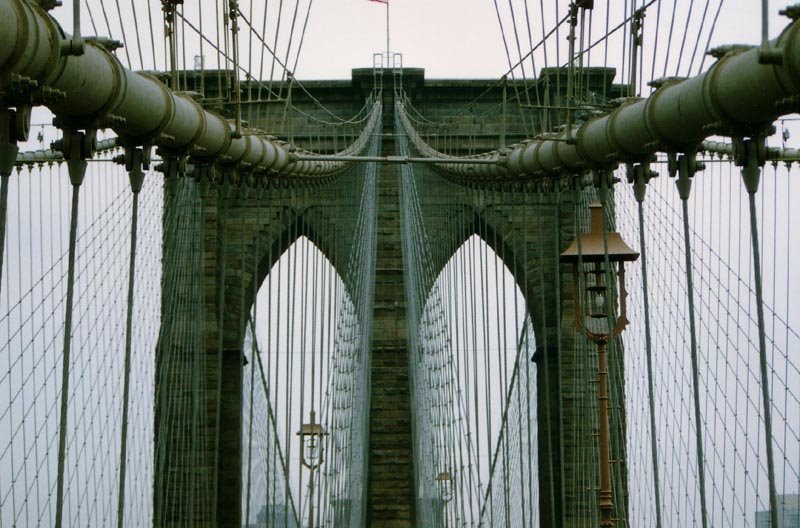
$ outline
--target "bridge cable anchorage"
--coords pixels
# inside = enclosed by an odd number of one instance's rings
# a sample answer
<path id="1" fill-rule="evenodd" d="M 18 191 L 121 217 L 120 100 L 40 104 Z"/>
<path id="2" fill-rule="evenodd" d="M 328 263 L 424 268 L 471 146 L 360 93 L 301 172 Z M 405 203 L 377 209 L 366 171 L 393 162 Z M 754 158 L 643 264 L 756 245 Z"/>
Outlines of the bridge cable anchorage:
<path id="1" fill-rule="evenodd" d="M 689 151 L 679 155 L 672 154 L 670 166 L 670 176 L 674 178 L 677 172 L 676 185 L 678 189 L 682 205 L 684 240 L 685 266 L 686 285 L 689 317 L 691 346 L 690 350 L 691 356 L 696 451 L 697 463 L 697 473 L 701 506 L 701 516 L 703 528 L 708 528 L 708 512 L 705 480 L 706 474 L 705 466 L 706 462 L 702 437 L 703 431 L 703 424 L 700 406 L 700 388 L 698 350 L 695 308 L 695 295 L 693 277 L 693 267 L 690 236 L 688 201 L 692 185 L 692 178 L 696 172 L 704 170 L 705 166 L 696 160 L 696 151 Z"/>
<path id="2" fill-rule="evenodd" d="M 80 189 L 86 173 L 87 163 L 86 159 L 93 155 L 96 138 L 96 130 L 87 129 L 83 132 L 65 125 L 63 138 L 54 143 L 53 148 L 62 151 L 66 160 L 73 192 L 70 220 L 67 290 L 64 317 L 62 364 L 60 417 L 59 424 L 59 439 L 57 465 L 57 484 L 56 507 L 54 523 L 55 528 L 61 528 L 63 522 L 64 476 L 66 457 L 66 435 L 68 407 L 70 387 L 70 373 L 72 366 L 70 359 L 72 340 L 72 327 L 74 296 L 76 245 L 78 222 Z"/>
<path id="3" fill-rule="evenodd" d="M 769 385 L 769 372 L 767 352 L 763 292 L 762 271 L 755 197 L 758 192 L 761 174 L 766 160 L 766 133 L 748 139 L 736 138 L 733 144 L 736 164 L 741 167 L 741 175 L 748 194 L 754 281 L 755 285 L 758 333 L 760 382 L 768 476 L 770 519 L 771 528 L 779 527 L 775 467 L 773 449 L 772 401 Z"/>

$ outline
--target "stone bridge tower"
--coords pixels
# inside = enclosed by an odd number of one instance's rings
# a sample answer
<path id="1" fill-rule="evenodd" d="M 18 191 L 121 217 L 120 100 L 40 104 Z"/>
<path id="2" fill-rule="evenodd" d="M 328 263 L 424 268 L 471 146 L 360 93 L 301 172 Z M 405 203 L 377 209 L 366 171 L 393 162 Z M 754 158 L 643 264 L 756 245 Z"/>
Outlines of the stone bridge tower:
<path id="1" fill-rule="evenodd" d="M 278 199 L 263 205 L 254 191 L 235 186 L 235 181 L 248 175 L 231 173 L 224 184 L 210 184 L 202 178 L 166 178 L 164 302 L 188 307 L 163 320 L 157 358 L 176 351 L 175 335 L 194 335 L 206 352 L 205 370 L 198 376 L 207 387 L 221 383 L 222 397 L 206 401 L 204 445 L 208 447 L 208 463 L 201 466 L 182 455 L 179 442 L 156 454 L 156 498 L 161 474 L 201 474 L 210 482 L 218 472 L 220 484 L 211 501 L 190 501 L 181 495 L 195 495 L 194 489 L 173 493 L 174 503 L 156 505 L 156 513 L 177 510 L 185 521 L 206 518 L 212 509 L 220 513 L 220 526 L 241 527 L 242 453 L 242 418 L 242 384 L 244 321 L 258 287 L 280 255 L 300 236 L 307 236 L 341 272 L 352 242 L 346 235 L 353 227 L 346 211 L 359 205 L 344 202 L 337 178 L 309 183 L 275 178 Z M 537 374 L 540 509 L 541 527 L 583 525 L 597 501 L 577 498 L 577 476 L 594 455 L 576 456 L 576 452 L 594 453 L 595 432 L 591 425 L 577 420 L 578 408 L 597 398 L 595 386 L 578 381 L 577 370 L 595 361 L 572 329 L 572 273 L 557 260 L 575 236 L 576 194 L 555 184 L 547 190 L 526 182 L 478 183 L 448 179 L 428 167 L 413 167 L 419 183 L 434 266 L 440 271 L 469 236 L 478 235 L 503 259 L 523 294 L 535 329 Z M 378 209 L 371 376 L 367 510 L 367 527 L 401 528 L 414 526 L 416 504 L 413 478 L 412 415 L 408 370 L 408 343 L 399 202 L 400 166 L 384 163 L 377 170 Z M 524 117 L 513 98 L 532 93 L 554 102 L 560 99 L 556 72 L 542 72 L 547 81 L 527 86 L 510 82 L 505 87 L 492 80 L 425 80 L 423 69 L 403 69 L 402 88 L 418 109 L 431 120 L 463 110 L 474 115 L 432 146 L 458 154 L 484 151 L 528 138 L 531 116 Z M 308 93 L 294 92 L 292 103 L 313 115 L 317 111 L 311 96 L 344 117 L 356 113 L 373 87 L 373 69 L 360 69 L 347 81 L 305 81 Z M 161 416 L 186 412 L 186 387 L 169 385 L 167 369 L 157 361 L 157 425 Z M 323 136 L 308 122 L 281 123 L 273 133 L 291 134 L 295 142 L 323 153 L 336 151 L 335 138 Z M 398 154 L 393 90 L 383 90 L 382 155 Z M 615 490 L 623 490 L 622 497 L 615 495 L 616 517 L 626 518 L 625 440 L 613 445 Z M 591 69 L 587 79 L 614 96 L 613 71 Z M 187 430 L 166 430 L 186 421 L 162 420 L 155 433 L 179 438 Z M 620 404 L 611 414 L 612 428 L 624 431 L 624 413 Z M 623 380 L 612 379 L 611 393 L 616 402 L 623 401 Z M 183 278 L 202 276 L 201 287 L 180 288 Z M 251 110 L 270 115 L 275 105 L 260 105 Z M 537 128 L 555 117 L 536 113 Z M 195 237 L 170 239 L 190 230 Z M 206 169 L 194 167 L 196 176 Z M 182 368 L 180 361 L 169 369 Z"/>

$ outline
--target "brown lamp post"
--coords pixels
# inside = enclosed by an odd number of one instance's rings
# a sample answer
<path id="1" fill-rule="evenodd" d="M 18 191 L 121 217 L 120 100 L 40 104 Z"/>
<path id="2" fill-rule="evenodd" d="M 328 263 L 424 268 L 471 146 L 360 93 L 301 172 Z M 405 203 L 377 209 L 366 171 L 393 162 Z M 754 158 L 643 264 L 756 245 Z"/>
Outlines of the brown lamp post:
<path id="1" fill-rule="evenodd" d="M 310 472 L 309 483 L 309 528 L 314 528 L 314 472 L 321 466 L 324 461 L 324 450 L 322 446 L 322 437 L 328 434 L 322 425 L 315 422 L 316 413 L 312 410 L 310 413 L 310 423 L 302 424 L 300 431 L 296 433 L 301 439 L 301 460 L 303 465 L 308 468 Z"/>
<path id="2" fill-rule="evenodd" d="M 603 207 L 598 201 L 589 206 L 591 217 L 590 231 L 579 235 L 561 256 L 561 261 L 573 264 L 574 326 L 598 347 L 598 400 L 600 471 L 599 503 L 601 526 L 610 527 L 614 525 L 610 457 L 608 405 L 608 373 L 606 361 L 608 341 L 621 334 L 628 322 L 626 315 L 626 293 L 624 279 L 624 263 L 638 259 L 639 254 L 630 248 L 617 232 L 604 232 Z M 606 262 L 613 272 L 615 266 L 618 279 L 617 296 L 619 300 L 619 312 L 615 319 L 612 299 L 615 293 L 606 280 Z"/>

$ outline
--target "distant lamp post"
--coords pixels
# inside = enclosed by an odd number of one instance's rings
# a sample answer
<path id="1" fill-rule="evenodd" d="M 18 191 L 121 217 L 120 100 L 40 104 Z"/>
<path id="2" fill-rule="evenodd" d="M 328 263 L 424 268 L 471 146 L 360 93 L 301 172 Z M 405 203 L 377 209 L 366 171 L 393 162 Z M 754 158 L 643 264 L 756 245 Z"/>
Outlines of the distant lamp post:
<path id="1" fill-rule="evenodd" d="M 324 450 L 322 444 L 322 438 L 328 434 L 322 425 L 315 422 L 316 415 L 315 411 L 310 411 L 310 423 L 302 424 L 301 429 L 297 433 L 301 440 L 301 460 L 303 465 L 308 468 L 310 472 L 309 483 L 309 528 L 314 528 L 314 472 L 321 466 L 324 461 Z"/>
<path id="2" fill-rule="evenodd" d="M 451 475 L 448 471 L 443 471 L 435 478 L 436 484 L 443 502 L 446 503 L 452 500 L 454 494 L 453 491 Z"/>
<path id="3" fill-rule="evenodd" d="M 600 472 L 599 506 L 601 517 L 600 527 L 614 526 L 611 478 L 609 435 L 607 369 L 606 358 L 608 341 L 621 334 L 628 322 L 626 311 L 626 292 L 624 278 L 624 263 L 637 260 L 640 255 L 629 247 L 616 232 L 604 232 L 603 207 L 598 201 L 589 206 L 591 217 L 590 231 L 579 235 L 561 256 L 561 261 L 573 265 L 574 326 L 598 347 L 598 384 Z M 610 288 L 606 276 L 606 261 L 617 275 L 618 285 L 616 293 Z M 619 301 L 618 314 L 614 319 L 615 302 L 612 302 L 615 294 Z M 584 264 L 589 270 L 581 269 L 580 263 Z"/>

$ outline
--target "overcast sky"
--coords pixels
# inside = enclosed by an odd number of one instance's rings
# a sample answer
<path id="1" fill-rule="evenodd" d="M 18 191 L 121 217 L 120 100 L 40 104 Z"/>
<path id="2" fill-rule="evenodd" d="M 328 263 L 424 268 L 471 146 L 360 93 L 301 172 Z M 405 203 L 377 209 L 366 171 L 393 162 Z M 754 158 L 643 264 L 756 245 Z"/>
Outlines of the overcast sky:
<path id="1" fill-rule="evenodd" d="M 391 49 L 403 53 L 404 66 L 425 68 L 428 78 L 473 77 L 494 78 L 503 75 L 507 64 L 494 4 L 491 0 L 390 0 Z M 313 7 L 298 73 L 299 78 L 348 78 L 352 67 L 371 65 L 371 52 L 385 50 L 385 8 L 383 4 L 364 0 L 316 0 Z M 727 0 L 722 9 L 714 42 L 719 43 L 758 43 L 760 36 L 760 2 L 756 0 Z M 793 2 L 773 0 L 770 4 L 772 37 L 785 26 L 787 20 L 777 15 L 778 10 Z M 675 0 L 678 10 L 685 12 L 689 5 L 688 1 Z M 532 19 L 538 11 L 538 1 L 529 3 Z M 699 19 L 705 3 L 697 1 L 694 9 Z M 561 3 L 562 15 L 568 2 L 547 0 L 548 5 Z M 620 0 L 609 0 L 611 5 L 617 4 L 621 13 L 624 2 Z M 508 1 L 497 0 L 501 9 L 507 9 Z M 710 2 L 712 8 L 716 8 L 718 1 Z M 524 23 L 518 20 L 518 26 L 521 30 Z M 531 24 L 535 27 L 539 22 L 534 19 Z M 521 4 L 515 1 L 515 9 Z M 644 23 L 652 23 L 652 17 Z"/>

